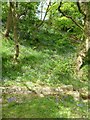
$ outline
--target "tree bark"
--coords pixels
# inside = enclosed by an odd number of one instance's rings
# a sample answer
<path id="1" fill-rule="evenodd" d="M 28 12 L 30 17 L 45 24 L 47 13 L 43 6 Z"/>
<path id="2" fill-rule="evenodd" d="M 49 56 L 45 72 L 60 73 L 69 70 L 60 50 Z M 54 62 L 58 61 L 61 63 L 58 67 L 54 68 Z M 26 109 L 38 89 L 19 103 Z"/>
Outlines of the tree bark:
<path id="1" fill-rule="evenodd" d="M 90 49 L 90 2 L 83 2 L 85 3 L 81 3 L 80 6 L 82 10 L 85 15 L 85 18 L 84 23 L 85 21 L 84 28 L 84 32 L 85 38 L 84 43 L 81 44 L 84 44 L 80 46 L 82 47 L 80 53 L 79 51 L 79 55 L 77 59 L 77 70 L 79 71 L 82 67 L 85 62 L 86 62 L 85 59 L 87 56 L 88 58 L 86 59 L 90 60 L 90 58 L 88 57 L 90 57 L 88 53 L 89 53 Z"/>
<path id="2" fill-rule="evenodd" d="M 11 5 L 12 3 L 10 1 L 8 13 L 6 26 L 5 37 L 9 37 L 9 33 L 11 28 L 12 20 L 12 14 Z"/>
<path id="3" fill-rule="evenodd" d="M 17 27 L 17 20 L 16 7 L 14 2 L 11 4 L 13 4 L 12 7 L 12 11 L 13 25 L 13 30 L 14 34 L 15 48 L 15 52 L 14 59 L 16 62 L 19 55 L 19 44 L 18 40 Z"/>
<path id="4" fill-rule="evenodd" d="M 85 3 L 86 15 L 85 26 L 85 30 L 86 44 L 86 51 L 87 53 L 90 48 L 90 2 L 87 3 Z"/>

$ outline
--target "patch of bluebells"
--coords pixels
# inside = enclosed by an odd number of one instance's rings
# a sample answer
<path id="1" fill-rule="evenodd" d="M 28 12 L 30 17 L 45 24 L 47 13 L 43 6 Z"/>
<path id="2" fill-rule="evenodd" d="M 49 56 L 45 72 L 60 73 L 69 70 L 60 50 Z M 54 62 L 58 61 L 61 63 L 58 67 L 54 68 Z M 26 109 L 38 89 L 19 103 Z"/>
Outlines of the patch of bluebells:
<path id="1" fill-rule="evenodd" d="M 11 97 L 6 100 L 10 103 L 11 102 L 17 101 L 16 100 L 16 98 L 15 97 Z"/>

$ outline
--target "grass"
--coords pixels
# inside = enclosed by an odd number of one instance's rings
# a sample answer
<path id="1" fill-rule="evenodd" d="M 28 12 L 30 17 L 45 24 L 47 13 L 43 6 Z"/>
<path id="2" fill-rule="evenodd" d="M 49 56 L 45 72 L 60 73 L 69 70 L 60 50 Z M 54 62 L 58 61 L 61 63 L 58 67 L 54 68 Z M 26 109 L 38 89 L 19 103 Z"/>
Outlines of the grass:
<path id="1" fill-rule="evenodd" d="M 63 53 L 59 52 L 58 48 L 53 50 L 53 45 L 52 48 L 48 47 L 46 49 L 46 45 L 35 45 L 31 47 L 29 46 L 20 45 L 20 53 L 18 65 L 13 62 L 14 49 L 14 45 L 13 41 L 7 41 L 7 42 L 3 40 L 2 57 L 3 63 L 2 61 L 2 65 L 3 71 L 2 72 L 3 80 L 5 81 L 9 81 L 9 80 L 14 82 L 15 81 L 31 81 L 36 82 L 37 80 L 50 84 L 72 84 L 76 87 L 82 87 L 86 85 L 87 85 L 87 80 L 87 76 L 83 76 L 85 77 L 83 78 L 85 82 L 80 82 L 79 78 L 75 74 L 75 53 L 72 48 L 70 48 L 69 48 L 71 52 L 71 49 L 72 49 L 71 55 L 69 52 L 68 54 L 64 52 Z M 62 50 L 64 49 L 66 48 L 62 48 Z M 29 45 L 29 42 L 28 43 Z M 42 47 L 44 48 L 41 48 Z"/>
<path id="2" fill-rule="evenodd" d="M 20 104 L 18 103 L 12 102 L 6 105 L 5 108 L 3 105 L 3 118 L 87 118 L 87 104 L 84 103 L 80 101 L 81 102 L 75 102 L 73 98 L 70 96 L 62 97 L 58 98 L 58 102 L 57 103 L 57 99 L 56 97 L 52 97 L 48 96 L 50 97 L 39 98 L 35 98 L 35 97 L 25 101 L 22 101 L 24 102 Z M 8 110 L 8 115 L 7 113 Z"/>
<path id="3" fill-rule="evenodd" d="M 3 39 L 2 44 L 3 44 L 2 53 L 2 61 L 3 59 L 2 66 L 2 72 L 3 86 L 7 86 L 20 85 L 22 86 L 22 82 L 31 81 L 31 82 L 35 82 L 40 81 L 51 86 L 56 86 L 64 84 L 69 85 L 71 84 L 77 90 L 83 87 L 88 87 L 87 66 L 83 67 L 86 73 L 82 78 L 79 78 L 75 72 L 76 49 L 77 49 L 75 44 L 75 46 L 71 44 L 70 43 L 70 39 L 69 41 L 67 40 L 66 42 L 66 36 L 62 41 L 62 36 L 55 36 L 51 35 L 50 38 L 46 35 L 42 35 L 39 42 L 37 44 L 31 45 L 31 41 L 21 41 L 20 44 L 20 55 L 18 59 L 18 63 L 16 65 L 13 61 L 14 50 L 14 43 L 12 40 L 8 40 L 8 41 Z M 64 98 L 59 98 L 58 103 L 56 101 L 56 97 L 51 97 L 37 98 L 32 98 L 28 100 L 27 101 L 28 94 L 26 98 L 24 102 L 25 103 L 19 104 L 15 102 L 7 103 L 6 106 L 3 106 L 3 117 L 6 118 L 14 118 L 12 117 L 19 118 L 86 118 L 87 116 L 87 104 L 81 101 L 75 102 L 71 96 Z"/>

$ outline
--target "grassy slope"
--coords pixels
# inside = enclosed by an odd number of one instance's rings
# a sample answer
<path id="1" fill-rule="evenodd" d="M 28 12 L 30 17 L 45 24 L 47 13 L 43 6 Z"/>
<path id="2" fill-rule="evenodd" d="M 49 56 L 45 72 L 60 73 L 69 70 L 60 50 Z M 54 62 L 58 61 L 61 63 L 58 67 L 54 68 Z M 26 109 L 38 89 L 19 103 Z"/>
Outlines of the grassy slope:
<path id="1" fill-rule="evenodd" d="M 49 85 L 54 85 L 71 84 L 77 89 L 84 87 L 87 87 L 88 82 L 87 81 L 87 77 L 86 75 L 80 80 L 74 72 L 75 64 L 73 64 L 75 61 L 75 52 L 74 45 L 72 48 L 72 46 L 68 41 L 60 39 L 60 36 L 51 36 L 49 37 L 45 35 L 41 37 L 39 43 L 35 43 L 37 44 L 32 46 L 30 41 L 22 42 L 20 45 L 20 54 L 18 64 L 13 63 L 14 45 L 13 41 L 10 40 L 8 41 L 3 40 L 2 57 L 3 61 L 2 65 L 3 69 L 2 73 L 4 82 L 4 84 L 2 85 L 6 86 L 16 84 L 16 86 L 18 82 L 20 83 L 23 81 L 33 81 L 31 82 L 41 81 Z M 30 103 L 30 101 L 26 101 L 25 104 L 16 105 L 16 103 L 14 104 L 10 103 L 7 107 L 3 107 L 3 116 L 6 117 L 14 117 L 12 116 L 19 117 L 67 117 L 86 117 L 87 113 L 86 109 L 87 109 L 86 105 L 85 104 L 80 102 L 81 106 L 78 107 L 77 103 L 75 101 L 71 102 L 68 99 L 64 101 L 58 103 L 59 108 L 58 109 L 56 102 L 54 101 L 55 97 L 49 100 L 46 98 L 35 98 L 37 99 L 32 99 Z M 8 109 L 9 109 L 9 113 L 7 114 Z M 40 100 L 41 101 L 43 102 L 41 104 Z M 26 114 L 24 116 L 23 112 L 24 113 Z M 44 38 L 43 42 L 42 38 Z M 75 110 L 71 110 L 74 109 L 75 107 Z"/>
<path id="2" fill-rule="evenodd" d="M 85 82 L 84 83 L 79 81 L 81 80 L 75 74 L 75 51 L 71 48 L 69 43 L 68 42 L 65 46 L 65 41 L 63 41 L 59 44 L 61 45 L 53 46 L 57 44 L 54 43 L 49 45 L 50 44 L 44 44 L 40 43 L 30 47 L 30 42 L 26 42 L 27 44 L 28 45 L 24 44 L 20 45 L 20 53 L 19 60 L 18 64 L 13 63 L 14 48 L 14 44 L 13 41 L 5 41 L 3 40 L 2 56 L 3 64 L 2 62 L 3 73 L 2 73 L 4 81 L 6 81 L 8 82 L 9 80 L 13 82 L 16 81 L 16 82 L 27 81 L 31 81 L 35 82 L 39 80 L 40 81 L 50 84 L 72 84 L 77 87 L 81 87 L 87 85 L 87 76 L 85 76 L 81 79 Z M 59 47 L 64 46 L 61 48 Z M 44 42 L 49 42 L 47 41 L 46 41 Z M 59 39 L 58 41 L 60 41 Z"/>

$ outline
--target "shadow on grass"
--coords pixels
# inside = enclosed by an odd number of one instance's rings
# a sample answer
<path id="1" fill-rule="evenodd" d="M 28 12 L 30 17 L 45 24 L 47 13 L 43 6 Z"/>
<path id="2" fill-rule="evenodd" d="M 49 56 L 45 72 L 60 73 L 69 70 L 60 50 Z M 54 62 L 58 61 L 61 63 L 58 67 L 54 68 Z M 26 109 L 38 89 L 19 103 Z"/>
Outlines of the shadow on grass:
<path id="1" fill-rule="evenodd" d="M 14 80 L 18 78 L 16 77 L 22 77 L 24 72 L 26 72 L 21 68 L 24 67 L 22 68 L 27 67 L 27 71 L 29 67 L 34 69 L 37 64 L 39 65 L 40 63 L 40 61 L 42 61 L 41 57 L 39 56 L 30 55 L 23 58 L 19 59 L 18 63 L 16 65 L 13 61 L 13 55 L 8 55 L 6 54 L 5 56 L 5 53 L 3 57 L 2 55 L 2 62 L 3 60 L 2 65 L 2 74 L 3 80 L 4 78 L 10 80 Z"/>
<path id="2" fill-rule="evenodd" d="M 27 40 L 23 41 L 22 39 L 21 44 L 24 46 L 34 48 L 38 51 L 43 51 L 47 49 L 47 50 L 52 51 L 56 51 L 58 55 L 64 55 L 64 56 L 68 54 L 71 54 L 76 51 L 74 50 L 76 49 L 74 43 L 73 45 L 71 41 L 70 43 L 70 38 L 68 37 L 68 33 L 57 34 L 53 33 L 46 33 L 46 31 L 41 31 L 37 34 L 39 35 L 35 35 L 37 36 L 33 41 L 33 38 L 28 40 L 28 37 Z"/>

